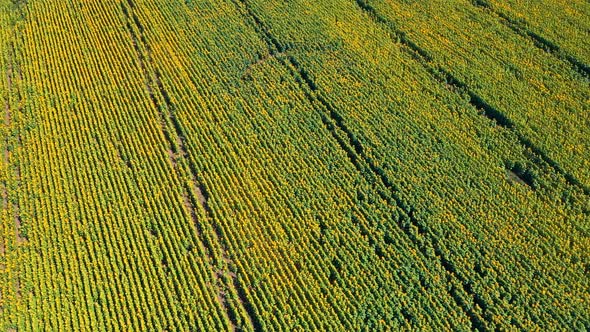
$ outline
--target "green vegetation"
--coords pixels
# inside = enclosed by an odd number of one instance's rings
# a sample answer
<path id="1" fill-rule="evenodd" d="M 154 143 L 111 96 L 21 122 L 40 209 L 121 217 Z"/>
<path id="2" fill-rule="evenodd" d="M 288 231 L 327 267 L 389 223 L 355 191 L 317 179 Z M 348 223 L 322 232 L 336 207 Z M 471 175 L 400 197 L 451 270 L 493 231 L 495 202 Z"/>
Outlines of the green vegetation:
<path id="1" fill-rule="evenodd" d="M 257 0 L 109 1 L 0 0 L 0 93 L 3 103 L 0 235 L 0 329 L 9 331 L 230 330 L 590 330 L 590 223 L 590 96 L 588 66 L 590 55 L 585 38 L 590 16 L 589 3 L 547 0 L 530 14 L 525 2 L 442 0 L 425 2 L 384 0 L 268 1 Z"/>

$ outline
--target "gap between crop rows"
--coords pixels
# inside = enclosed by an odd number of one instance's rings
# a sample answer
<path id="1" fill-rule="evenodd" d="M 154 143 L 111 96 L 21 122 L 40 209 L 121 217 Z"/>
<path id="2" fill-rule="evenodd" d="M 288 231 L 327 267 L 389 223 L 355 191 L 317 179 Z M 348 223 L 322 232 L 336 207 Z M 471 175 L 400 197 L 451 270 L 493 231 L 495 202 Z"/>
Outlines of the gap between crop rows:
<path id="1" fill-rule="evenodd" d="M 545 38 L 539 34 L 531 30 L 520 22 L 495 9 L 485 0 L 471 0 L 472 5 L 481 9 L 490 14 L 497 16 L 503 24 L 522 37 L 530 39 L 536 47 L 554 56 L 558 59 L 567 63 L 572 67 L 572 69 L 579 73 L 585 78 L 590 79 L 590 66 L 587 65 L 573 56 L 568 54 L 563 49 L 553 42 Z"/>
<path id="2" fill-rule="evenodd" d="M 469 104 L 476 108 L 482 115 L 493 121 L 498 125 L 511 131 L 516 137 L 520 145 L 532 152 L 533 156 L 528 159 L 542 170 L 544 168 L 544 164 L 548 166 L 557 174 L 563 177 L 568 184 L 579 189 L 586 195 L 590 195 L 590 189 L 573 175 L 567 171 L 528 138 L 518 130 L 514 122 L 498 109 L 492 106 L 476 93 L 466 84 L 460 80 L 448 70 L 435 64 L 432 57 L 425 50 L 409 39 L 405 33 L 397 28 L 394 23 L 380 15 L 368 2 L 368 0 L 355 0 L 359 8 L 369 15 L 369 17 L 377 23 L 386 27 L 392 34 L 403 45 L 403 49 L 426 69 L 436 81 L 444 85 L 450 90 L 459 94 L 464 91 L 469 97 Z M 508 169 L 514 172 L 526 183 L 534 189 L 533 183 L 526 177 L 526 170 L 519 171 L 514 169 Z"/>
<path id="3" fill-rule="evenodd" d="M 211 210 L 207 203 L 209 195 L 198 176 L 197 168 L 188 156 L 185 144 L 186 138 L 179 120 L 175 115 L 176 110 L 167 91 L 163 86 L 160 71 L 155 67 L 151 54 L 151 49 L 144 36 L 144 28 L 134 11 L 136 6 L 132 0 L 127 0 L 128 8 L 121 3 L 121 7 L 127 21 L 127 28 L 130 34 L 133 46 L 139 59 L 139 65 L 145 78 L 145 85 L 152 102 L 159 113 L 161 125 L 169 147 L 169 158 L 176 172 L 190 175 L 190 183 L 185 184 L 183 190 L 183 202 L 190 215 L 198 236 L 206 249 L 211 253 L 220 252 L 223 262 L 214 262 L 214 258 L 208 255 L 210 266 L 221 265 L 225 268 L 214 273 L 217 282 L 227 289 L 233 288 L 237 293 L 240 304 L 244 306 L 247 321 L 250 325 L 257 329 L 261 326 L 251 304 L 248 301 L 243 288 L 239 283 L 235 274 L 226 268 L 234 264 L 229 257 L 220 229 L 220 225 L 214 224 L 213 243 L 204 236 L 205 230 L 198 220 L 196 206 L 200 205 L 203 209 L 207 219 L 213 222 Z M 231 330 L 237 330 L 239 322 L 238 313 L 228 306 L 227 292 L 217 285 L 216 289 L 218 302 L 225 312 L 229 320 Z M 149 73 L 151 68 L 154 74 Z M 158 93 L 162 100 L 157 97 Z M 135 29 L 130 25 L 134 25 Z"/>
<path id="4" fill-rule="evenodd" d="M 361 143 L 344 123 L 343 119 L 336 109 L 322 97 L 316 93 L 317 86 L 303 66 L 298 62 L 294 56 L 276 57 L 287 69 L 298 84 L 310 103 L 319 113 L 324 125 L 345 152 L 353 165 L 357 168 L 358 172 L 368 178 L 370 184 L 376 179 L 389 190 L 391 196 L 377 189 L 378 194 L 391 205 L 399 207 L 405 215 L 401 217 L 417 228 L 419 233 L 430 240 L 431 244 L 440 263 L 446 272 L 447 277 L 452 285 L 456 284 L 454 280 L 459 282 L 462 288 L 451 287 L 450 294 L 453 299 L 469 318 L 473 327 L 479 330 L 485 330 L 485 324 L 482 318 L 473 309 L 472 304 L 468 303 L 459 293 L 464 292 L 474 299 L 474 303 L 485 312 L 487 305 L 481 297 L 474 292 L 465 278 L 458 274 L 453 264 L 446 258 L 437 240 L 430 236 L 414 215 L 413 210 L 401 200 L 398 194 L 399 190 L 387 177 L 383 169 L 376 165 L 365 154 Z M 283 52 L 285 48 L 270 32 L 270 30 L 254 12 L 245 0 L 234 0 L 236 5 L 240 10 L 239 1 L 244 8 L 243 13 L 248 16 L 247 21 L 252 23 L 254 29 L 267 44 L 270 56 Z M 416 238 L 409 228 L 398 225 L 413 243 L 418 243 Z M 425 248 L 420 248 L 423 254 L 427 257 Z M 344 133 L 345 138 L 341 137 L 338 132 Z M 383 256 L 376 249 L 376 255 Z"/>

